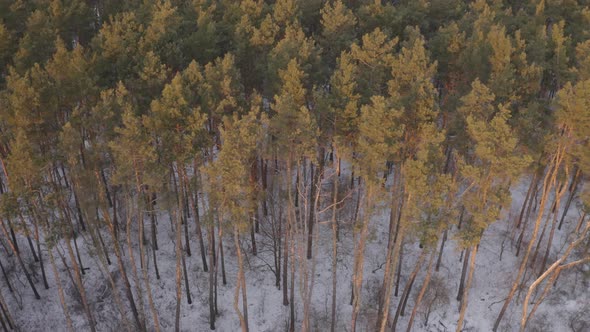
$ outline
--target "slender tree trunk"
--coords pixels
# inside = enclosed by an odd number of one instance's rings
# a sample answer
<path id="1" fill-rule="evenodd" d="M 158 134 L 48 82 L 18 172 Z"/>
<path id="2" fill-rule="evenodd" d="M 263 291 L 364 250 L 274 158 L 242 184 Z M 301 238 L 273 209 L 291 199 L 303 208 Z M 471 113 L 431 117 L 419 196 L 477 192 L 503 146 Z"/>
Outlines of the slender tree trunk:
<path id="1" fill-rule="evenodd" d="M 588 213 L 584 211 L 582 215 L 580 216 L 579 220 L 575 229 L 575 233 L 578 233 L 580 230 L 585 218 L 587 214 Z"/>
<path id="2" fill-rule="evenodd" d="M 6 282 L 8 288 L 11 294 L 14 290 L 13 289 L 7 274 L 3 264 L 1 263 L 1 259 L 0 261 L 0 267 L 4 278 Z"/>
<path id="3" fill-rule="evenodd" d="M 518 273 L 501 310 L 494 324 L 493 331 L 496 332 L 499 326 L 500 322 L 512 299 L 520 283 L 520 280 L 525 271 L 530 253 L 533 245 L 536 239 L 545 208 L 546 203 L 551 187 L 555 184 L 555 180 L 565 152 L 565 148 L 558 146 L 555 154 L 552 158 L 547 168 L 547 172 L 543 181 L 543 190 L 539 210 L 531 237 L 524 257 L 520 265 Z"/>
<path id="4" fill-rule="evenodd" d="M 136 324 L 139 329 L 143 328 L 137 309 L 126 270 L 122 257 L 121 247 L 118 241 L 115 236 L 115 231 L 114 224 L 111 219 L 109 213 L 108 209 L 104 201 L 104 197 L 99 193 L 99 205 L 102 211 L 103 216 L 107 221 L 108 228 L 110 232 L 111 236 L 113 240 L 113 247 L 119 268 L 124 284 L 126 293 L 134 318 Z M 99 229 L 96 229 L 97 233 L 99 232 Z M 129 228 L 127 231 L 130 232 Z M 98 174 L 95 175 L 98 177 Z"/>
<path id="5" fill-rule="evenodd" d="M 331 319 L 330 332 L 336 332 L 336 311 L 337 289 L 337 261 L 338 253 L 337 236 L 338 232 L 337 227 L 337 215 L 338 209 L 337 209 L 339 181 L 340 167 L 339 158 L 336 151 L 336 148 L 334 148 L 333 166 L 336 174 L 333 177 L 333 189 L 332 212 L 331 222 L 332 230 L 332 264 L 331 266 L 332 278 Z"/>
<path id="6" fill-rule="evenodd" d="M 143 294 L 139 277 L 137 270 L 135 258 L 133 251 L 133 247 L 131 235 L 132 233 L 131 222 L 132 218 L 131 214 L 134 212 L 128 210 L 132 209 L 131 204 L 129 199 L 127 204 L 128 208 L 126 216 L 127 232 L 126 236 L 127 238 L 127 244 L 129 257 L 131 268 L 131 272 L 135 286 L 136 291 L 137 295 L 138 305 L 138 315 L 140 323 L 139 326 L 140 330 L 145 330 L 145 318 L 144 307 Z M 143 247 L 142 229 L 143 231 L 142 220 L 138 220 L 139 225 L 138 236 L 139 236 L 138 240 L 140 248 L 140 264 L 142 264 L 143 256 L 142 257 Z M 142 216 L 137 215 L 138 219 Z M 145 268 L 144 264 L 141 268 Z"/>
<path id="7" fill-rule="evenodd" d="M 404 316 L 403 310 L 404 311 L 407 300 L 411 291 L 412 286 L 417 275 L 427 254 L 425 249 L 420 255 L 413 270 L 410 275 L 408 281 L 405 286 L 401 297 L 394 317 L 392 326 L 391 331 L 395 331 L 399 316 Z"/>
<path id="8" fill-rule="evenodd" d="M 58 293 L 59 299 L 63 309 L 67 327 L 69 331 L 73 332 L 74 330 L 72 322 L 67 305 L 60 276 L 55 261 L 52 250 L 51 248 L 48 248 L 48 253 L 50 261 L 56 282 Z"/>
<path id="9" fill-rule="evenodd" d="M 290 319 L 289 332 L 295 332 L 295 299 L 294 295 L 295 275 L 295 243 L 293 239 L 290 244 L 291 256 L 291 260 L 290 267 L 291 271 L 290 288 Z M 290 229 L 291 234 L 290 236 L 292 239 L 296 238 L 293 236 L 295 226 Z"/>
<path id="10" fill-rule="evenodd" d="M 542 274 L 545 268 L 547 261 L 551 248 L 557 222 L 557 220 L 561 199 L 561 198 L 564 193 L 565 185 L 557 195 L 556 204 L 554 213 L 553 220 L 547 245 L 545 253 L 541 264 L 540 275 Z M 570 196 L 567 200 L 571 199 L 571 191 Z M 570 190 L 576 190 L 571 188 L 570 188 Z"/>
<path id="11" fill-rule="evenodd" d="M 76 255 L 78 262 L 82 275 L 85 275 L 85 273 L 86 267 L 85 269 L 83 265 L 79 249 L 77 243 L 77 238 L 78 236 L 76 232 L 74 231 L 72 231 L 72 237 L 76 254 Z"/>
<path id="12" fill-rule="evenodd" d="M 261 157 L 260 159 L 261 167 L 261 178 L 263 194 L 262 204 L 262 208 L 264 217 L 267 217 L 269 213 L 268 214 L 267 197 L 268 193 L 267 189 L 268 187 L 267 183 L 268 171 L 268 165 L 266 161 Z M 258 233 L 258 228 L 257 231 Z"/>
<path id="13" fill-rule="evenodd" d="M 91 331 L 94 332 L 96 331 L 96 324 L 89 305 L 87 298 L 85 289 L 82 280 L 80 268 L 77 263 L 75 257 L 74 252 L 71 246 L 69 237 L 70 236 L 66 235 L 66 246 L 74 272 L 76 284 L 77 288 L 79 291 L 84 309 L 90 326 L 89 326 Z M 66 231 L 66 234 L 70 233 Z"/>
<path id="14" fill-rule="evenodd" d="M 0 307 L 4 316 L 6 317 L 6 320 L 10 328 L 18 330 L 18 329 L 14 321 L 7 305 L 4 299 L 3 295 L 0 290 Z"/>
<path id="15" fill-rule="evenodd" d="M 49 289 L 49 285 L 48 284 L 44 265 L 41 248 L 40 244 L 39 229 L 39 224 L 38 226 L 39 221 L 37 220 L 36 216 L 33 216 L 34 228 L 34 235 L 37 246 L 37 251 L 39 255 L 39 261 L 41 269 L 43 282 L 44 284 L 45 289 Z"/>
<path id="16" fill-rule="evenodd" d="M 399 292 L 399 288 L 401 277 L 401 272 L 403 264 L 403 252 L 404 246 L 403 241 L 400 245 L 399 256 L 399 260 L 397 266 L 395 287 L 394 296 L 397 297 Z M 405 240 L 403 238 L 399 240 L 401 241 Z"/>
<path id="17" fill-rule="evenodd" d="M 206 256 L 205 247 L 203 239 L 203 235 L 202 231 L 200 218 L 199 214 L 198 201 L 193 195 L 189 195 L 189 201 L 191 205 L 193 212 L 193 217 L 195 222 L 197 237 L 199 244 L 201 254 L 201 258 L 203 266 L 203 271 L 208 272 L 208 268 Z M 182 172 L 185 174 L 187 172 Z M 194 191 L 197 193 L 197 190 Z"/>
<path id="18" fill-rule="evenodd" d="M 20 248 L 19 250 L 18 244 L 14 230 L 13 226 L 12 225 L 11 219 L 7 217 L 6 220 L 10 233 L 10 238 L 12 239 L 12 243 L 14 246 L 14 251 L 18 253 L 20 253 Z M 7 238 L 8 240 L 8 235 Z"/>
<path id="19" fill-rule="evenodd" d="M 236 292 L 235 296 L 234 307 L 237 313 L 240 320 L 240 324 L 242 332 L 249 332 L 248 321 L 248 311 L 247 296 L 245 280 L 243 261 L 240 243 L 239 242 L 239 232 L 236 225 L 234 227 L 234 242 L 236 247 L 236 251 L 238 259 L 238 279 L 236 283 Z M 240 290 L 242 294 L 242 305 L 243 315 L 240 311 L 238 307 L 237 300 L 239 296 Z"/>
<path id="20" fill-rule="evenodd" d="M 443 238 L 441 242 L 441 245 L 437 261 L 435 269 L 436 272 L 438 272 L 440 267 L 441 262 L 445 244 L 447 239 L 448 231 L 446 228 L 443 234 Z"/>
<path id="21" fill-rule="evenodd" d="M 147 290 L 148 301 L 153 321 L 154 328 L 156 332 L 159 332 L 160 330 L 158 315 L 153 299 L 152 294 L 151 287 L 148 275 L 147 269 L 147 265 L 145 262 L 147 255 L 145 252 L 145 248 L 144 243 L 141 238 L 139 239 L 141 268 L 144 284 Z M 137 201 L 136 203 L 138 207 L 137 214 L 139 221 L 139 227 L 142 229 L 138 232 L 141 234 L 143 233 L 144 221 L 142 210 L 140 204 L 141 196 L 145 197 L 145 194 L 143 193 L 139 183 L 137 183 Z M 154 264 L 157 276 L 159 280 L 159 275 L 155 258 L 155 250 L 153 250 L 154 254 Z M 146 203 L 150 203 L 147 200 Z"/>
<path id="22" fill-rule="evenodd" d="M 308 231 L 307 238 L 307 248 L 306 257 L 308 260 L 312 258 L 313 238 L 313 232 L 315 212 L 315 201 L 314 199 L 316 191 L 316 178 L 319 178 L 319 174 L 314 174 L 316 173 L 315 168 L 313 163 L 310 163 L 310 170 L 311 174 L 310 183 L 311 188 L 310 189 L 310 198 L 311 196 L 310 203 L 309 214 L 307 227 Z"/>
<path id="23" fill-rule="evenodd" d="M 216 264 L 216 260 L 214 254 L 215 249 L 212 237 L 214 237 L 214 234 L 210 226 L 209 228 L 208 235 L 209 263 L 212 265 L 208 271 L 209 279 L 209 296 L 208 300 L 209 306 L 209 324 L 211 330 L 215 330 L 216 313 L 215 309 L 214 298 L 214 289 L 215 285 L 214 276 L 214 272 Z"/>
<path id="24" fill-rule="evenodd" d="M 536 186 L 537 174 L 537 172 L 535 172 L 531 181 L 520 212 L 519 217 L 517 221 L 516 228 L 519 229 L 521 225 L 524 214 L 530 200 L 532 200 L 532 195 L 533 191 Z"/>
<path id="25" fill-rule="evenodd" d="M 226 271 L 225 268 L 224 252 L 223 245 L 223 229 L 217 213 L 216 215 L 218 231 L 218 244 L 220 255 L 221 264 L 222 278 L 222 283 L 224 286 L 227 285 Z"/>
<path id="26" fill-rule="evenodd" d="M 575 173 L 571 182 L 571 184 L 569 189 L 569 193 L 563 213 L 559 223 L 558 230 L 561 230 L 562 225 L 567 214 L 570 206 L 576 194 L 579 182 L 580 182 L 581 175 L 581 171 L 579 168 Z"/>
<path id="27" fill-rule="evenodd" d="M 354 296 L 353 303 L 351 325 L 351 331 L 356 332 L 356 325 L 361 304 L 361 294 L 363 277 L 364 255 L 364 250 L 368 233 L 368 227 L 370 220 L 371 212 L 373 208 L 373 197 L 374 189 L 372 184 L 367 183 L 367 191 L 365 197 L 365 204 L 363 223 L 361 227 L 358 243 L 356 243 L 354 256 L 353 279 L 353 292 Z"/>
<path id="28" fill-rule="evenodd" d="M 176 224 L 175 235 L 175 243 L 176 265 L 175 281 L 176 289 L 176 295 L 175 318 L 175 332 L 180 332 L 180 312 L 182 292 L 181 286 L 182 276 L 182 269 L 181 265 L 182 255 L 182 249 L 181 220 L 181 215 L 182 211 L 177 208 L 172 210 L 172 215 L 174 219 Z"/>
<path id="29" fill-rule="evenodd" d="M 536 181 L 531 198 L 529 200 L 523 225 L 518 238 L 517 243 L 516 257 L 518 257 L 519 256 L 523 238 L 524 238 L 524 234 L 527 227 L 528 222 L 530 218 L 530 214 L 536 201 L 536 197 L 538 192 L 538 184 L 541 178 L 540 176 L 539 176 Z"/>
<path id="30" fill-rule="evenodd" d="M 3 233 L 6 238 L 10 248 L 13 253 L 17 259 L 18 263 L 23 271 L 28 282 L 32 289 L 36 299 L 38 300 L 41 298 L 32 280 L 31 276 L 26 268 L 26 267 L 19 252 L 16 249 L 16 247 L 14 243 L 10 240 L 9 239 L 8 231 L 7 231 L 2 218 L 0 218 L 0 225 Z"/>
<path id="31" fill-rule="evenodd" d="M 469 274 L 465 288 L 462 297 L 460 313 L 459 318 L 457 325 L 456 332 L 461 332 L 462 327 L 467 307 L 468 303 L 468 294 L 472 283 L 475 267 L 476 253 L 477 255 L 478 245 L 475 245 L 471 252 L 470 263 Z"/>
<path id="32" fill-rule="evenodd" d="M 295 273 L 295 239 L 294 235 L 296 231 L 296 227 L 295 223 L 297 218 L 295 214 L 298 206 L 299 186 L 299 165 L 297 165 L 297 176 L 295 192 L 295 203 L 293 203 L 293 191 L 291 187 L 291 166 L 293 162 L 292 152 L 289 154 L 287 170 L 288 182 L 287 186 L 288 190 L 288 196 L 287 235 L 290 240 L 289 242 L 289 246 L 285 248 L 285 262 L 287 259 L 287 254 L 290 250 L 291 261 L 290 262 L 290 266 L 284 266 L 285 270 L 284 279 L 285 292 L 286 292 L 287 268 L 290 267 L 291 277 L 289 286 L 289 307 L 290 311 L 289 326 L 289 332 L 294 332 L 295 328 L 295 300 L 294 295 Z"/>
<path id="33" fill-rule="evenodd" d="M 461 276 L 458 293 L 456 298 L 458 302 L 462 302 L 464 291 L 465 279 L 467 271 L 469 258 L 470 254 L 470 247 L 469 247 L 464 250 L 465 251 Z"/>
<path id="34" fill-rule="evenodd" d="M 432 265 L 434 260 L 435 252 L 434 250 L 430 256 L 429 262 L 427 268 L 427 273 L 421 289 L 415 303 L 408 323 L 407 332 L 410 332 L 419 307 L 426 291 L 428 288 L 432 273 Z"/>
<path id="35" fill-rule="evenodd" d="M 284 255 L 283 262 L 283 300 L 283 305 L 285 306 L 289 305 L 288 288 L 288 281 L 287 277 L 288 273 L 288 268 L 290 241 L 291 225 L 292 205 L 293 203 L 291 190 L 292 192 L 291 165 L 291 158 L 289 158 L 287 165 L 287 169 L 286 176 L 288 196 L 287 211 L 287 222 L 285 231 L 285 235 L 283 255 Z"/>

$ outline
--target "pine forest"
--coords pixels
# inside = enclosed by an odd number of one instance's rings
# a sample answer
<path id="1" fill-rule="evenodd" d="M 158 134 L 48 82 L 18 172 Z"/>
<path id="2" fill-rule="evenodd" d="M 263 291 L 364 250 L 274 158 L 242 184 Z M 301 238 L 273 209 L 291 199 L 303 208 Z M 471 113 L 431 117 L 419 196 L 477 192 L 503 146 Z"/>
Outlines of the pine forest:
<path id="1" fill-rule="evenodd" d="M 590 331 L 590 35 L 590 0 L 0 0 L 0 325 L 3 331 L 138 331 L 303 332 L 422 331 L 433 332 Z"/>

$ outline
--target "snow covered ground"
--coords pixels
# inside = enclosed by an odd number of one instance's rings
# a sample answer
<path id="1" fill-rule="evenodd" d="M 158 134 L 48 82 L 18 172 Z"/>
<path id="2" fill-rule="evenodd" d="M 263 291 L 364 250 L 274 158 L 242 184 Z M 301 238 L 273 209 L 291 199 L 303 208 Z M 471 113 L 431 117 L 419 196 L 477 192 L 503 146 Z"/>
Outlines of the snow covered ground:
<path id="1" fill-rule="evenodd" d="M 515 189 L 512 210 L 506 211 L 504 219 L 495 223 L 485 232 L 477 255 L 474 281 L 469 293 L 468 306 L 463 331 L 490 331 L 517 272 L 520 259 L 515 258 L 515 248 L 510 237 L 510 225 L 518 214 L 527 187 L 522 186 Z M 529 326 L 529 331 L 590 331 L 590 302 L 589 267 L 585 266 L 575 271 L 568 271 L 559 277 L 557 285 L 539 308 Z M 285 331 L 288 324 L 289 308 L 282 305 L 282 293 L 274 285 L 275 279 L 265 262 L 272 262 L 272 254 L 264 248 L 264 238 L 259 235 L 260 251 L 258 258 L 250 254 L 248 237 L 243 237 L 243 247 L 248 254 L 246 275 L 249 309 L 250 331 Z M 8 271 L 19 293 L 10 293 L 2 280 L 2 292 L 21 331 L 64 331 L 66 326 L 51 267 L 46 265 L 50 288 L 43 289 L 40 275 L 36 275 L 42 300 L 36 301 L 20 271 Z M 460 255 L 450 231 L 439 272 L 433 274 L 430 289 L 422 303 L 430 301 L 435 292 L 438 296 L 425 326 L 425 306 L 420 307 L 412 331 L 455 331 L 460 306 L 456 299 L 462 264 L 459 260 Z M 370 237 L 366 251 L 361 314 L 357 331 L 373 331 L 377 307 L 377 293 L 382 281 L 387 241 L 388 210 L 384 207 L 372 220 Z M 159 218 L 158 232 L 160 248 L 157 252 L 161 279 L 156 281 L 150 254 L 149 269 L 154 299 L 163 331 L 174 330 L 175 292 L 175 271 L 174 236 L 167 218 L 163 213 Z M 331 282 L 331 229 L 329 223 L 319 223 L 317 229 L 317 252 L 311 314 L 312 331 L 328 331 L 330 326 Z M 95 312 L 99 331 L 118 331 L 124 328 L 114 302 L 108 281 L 98 267 L 98 259 L 79 238 L 85 267 L 89 267 L 84 282 L 90 303 Z M 181 314 L 181 331 L 208 331 L 208 273 L 203 271 L 196 241 L 192 241 L 192 257 L 187 257 L 187 266 L 193 303 L 188 305 L 183 291 Z M 339 246 L 337 308 L 337 331 L 350 331 L 351 308 L 349 304 L 353 246 L 351 227 L 343 227 Z M 239 331 L 239 322 L 233 306 L 237 266 L 233 242 L 229 237 L 224 241 L 228 284 L 219 286 L 217 331 Z M 71 299 L 74 294 L 63 265 L 59 263 L 71 314 L 77 331 L 89 330 L 81 305 Z M 562 251 L 578 218 L 578 210 L 572 206 L 562 230 L 556 232 L 550 262 Z M 415 240 L 405 243 L 400 295 L 421 250 Z M 500 331 L 517 331 L 522 309 L 521 298 L 513 301 L 501 325 Z M 425 267 L 418 275 L 411 294 L 405 316 L 397 323 L 398 330 L 404 330 L 424 276 Z M 299 322 L 304 315 L 298 279 L 296 283 L 296 315 Z M 391 313 L 395 313 L 400 298 L 392 296 Z M 144 297 L 144 310 L 149 317 L 149 305 Z M 27 250 L 23 250 L 27 262 L 33 262 Z M 189 222 L 190 235 L 194 234 L 194 224 Z M 118 270 L 114 261 L 110 268 L 112 272 Z M 25 248 L 25 238 L 19 238 L 21 246 Z M 124 260 L 128 260 L 126 245 Z M 131 314 L 129 310 L 126 314 L 131 321 Z M 66 251 L 62 243 L 59 250 Z"/>

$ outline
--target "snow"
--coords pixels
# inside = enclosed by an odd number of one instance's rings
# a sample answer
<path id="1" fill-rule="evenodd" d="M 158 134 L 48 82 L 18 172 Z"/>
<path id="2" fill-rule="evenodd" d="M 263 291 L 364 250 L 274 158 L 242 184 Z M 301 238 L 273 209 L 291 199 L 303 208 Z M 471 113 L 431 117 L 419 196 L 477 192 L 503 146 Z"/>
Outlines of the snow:
<path id="1" fill-rule="evenodd" d="M 528 181 L 523 181 L 521 185 L 514 189 L 512 209 L 504 213 L 503 219 L 492 224 L 483 236 L 477 256 L 475 275 L 468 299 L 468 305 L 463 331 L 490 331 L 517 272 L 521 259 L 515 257 L 515 247 L 510 238 L 510 227 L 518 213 L 526 192 Z M 66 326 L 46 248 L 43 252 L 50 289 L 44 290 L 39 272 L 36 284 L 43 300 L 35 299 L 19 268 L 4 254 L 2 259 L 5 266 L 12 266 L 9 272 L 13 286 L 19 291 L 11 294 L 2 279 L 2 293 L 21 331 L 64 331 Z M 257 235 L 260 251 L 258 257 L 252 256 L 249 247 L 249 236 L 242 236 L 243 249 L 248 255 L 246 262 L 246 274 L 250 331 L 284 331 L 288 325 L 289 307 L 282 305 L 282 292 L 275 287 L 275 278 L 265 262 L 272 262 L 272 253 L 265 247 L 263 235 Z M 574 327 L 588 330 L 587 313 L 590 309 L 588 277 L 569 270 L 559 277 L 558 283 L 538 310 L 529 325 L 530 331 L 570 331 Z M 459 304 L 456 299 L 462 264 L 459 260 L 460 253 L 450 231 L 440 270 L 432 275 L 430 294 L 437 285 L 441 301 L 433 306 L 428 325 L 424 325 L 424 309 L 420 309 L 413 326 L 413 331 L 454 331 L 459 313 Z M 373 331 L 377 307 L 378 290 L 381 285 L 387 244 L 388 210 L 384 204 L 371 221 L 369 241 L 366 248 L 361 313 L 357 331 Z M 157 252 L 161 280 L 156 280 L 149 251 L 148 264 L 150 281 L 162 331 L 173 331 L 175 304 L 175 260 L 174 245 L 175 237 L 165 212 L 158 219 L 158 241 L 161 247 Z M 327 221 L 331 212 L 327 212 L 316 226 L 316 261 L 311 312 L 311 327 L 313 331 L 329 331 L 332 281 L 331 276 L 331 226 Z M 96 313 L 97 331 L 124 330 L 108 281 L 98 267 L 99 263 L 95 254 L 87 250 L 86 240 L 78 237 L 79 247 L 82 252 L 84 266 L 90 268 L 83 279 L 90 305 Z M 189 222 L 189 234 L 193 236 L 191 257 L 186 257 L 189 280 L 193 303 L 188 306 L 184 292 L 184 279 L 181 313 L 181 331 L 209 331 L 208 316 L 208 273 L 203 271 L 193 223 Z M 350 285 L 353 257 L 352 227 L 348 224 L 342 227 L 339 248 L 337 302 L 337 331 L 350 331 Z M 239 331 L 239 322 L 233 306 L 237 265 L 233 240 L 226 231 L 224 246 L 228 285 L 222 285 L 219 271 L 219 287 L 217 331 Z M 76 331 L 89 330 L 82 306 L 71 299 L 74 291 L 63 265 L 56 254 L 62 282 L 65 286 L 69 309 Z M 567 246 L 568 235 L 575 226 L 579 212 L 573 203 L 563 228 L 555 233 L 550 262 Z M 421 251 L 416 241 L 408 241 L 404 248 L 400 295 Z M 522 308 L 521 298 L 515 297 L 500 326 L 501 332 L 518 330 Z M 397 323 L 398 330 L 405 330 L 416 297 L 422 284 L 426 263 L 414 283 L 405 315 Z M 296 273 L 295 305 L 298 331 L 303 315 L 300 273 Z M 25 262 L 33 262 L 24 237 L 18 237 Z M 114 255 L 110 255 L 113 263 L 109 268 L 120 281 Z M 390 313 L 394 314 L 400 298 L 392 296 Z M 127 248 L 121 232 L 125 263 L 130 266 Z M 144 312 L 151 318 L 146 295 L 144 298 Z M 128 304 L 121 287 L 122 303 Z M 66 253 L 62 242 L 57 248 Z M 127 318 L 132 321 L 131 312 L 127 309 Z M 127 270 L 133 287 L 131 269 Z M 134 258 L 139 265 L 137 251 Z M 105 242 L 111 238 L 105 233 Z"/>

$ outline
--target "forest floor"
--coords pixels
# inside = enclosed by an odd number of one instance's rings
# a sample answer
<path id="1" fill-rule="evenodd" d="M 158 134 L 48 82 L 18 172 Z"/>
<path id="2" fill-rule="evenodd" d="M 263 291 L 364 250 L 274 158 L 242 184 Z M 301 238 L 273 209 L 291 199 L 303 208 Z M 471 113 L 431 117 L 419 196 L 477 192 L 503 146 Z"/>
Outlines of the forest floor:
<path id="1" fill-rule="evenodd" d="M 520 259 L 515 257 L 515 246 L 511 239 L 511 228 L 518 213 L 527 188 L 521 186 L 514 189 L 512 209 L 504 213 L 504 218 L 494 223 L 484 233 L 476 260 L 476 268 L 473 283 L 468 295 L 468 305 L 463 331 L 490 331 L 517 272 Z M 590 331 L 590 292 L 589 275 L 590 267 L 586 265 L 562 274 L 530 323 L 528 331 Z M 289 308 L 282 305 L 282 292 L 275 287 L 275 276 L 269 268 L 273 260 L 266 238 L 261 232 L 257 237 L 259 245 L 259 256 L 251 256 L 249 236 L 242 237 L 244 251 L 248 252 L 246 274 L 250 331 L 285 331 L 288 324 Z M 430 288 L 423 301 L 413 326 L 412 331 L 454 331 L 459 314 L 459 304 L 456 299 L 462 264 L 459 259 L 461 255 L 451 231 L 442 258 L 441 269 L 433 274 Z M 65 320 L 55 284 L 54 276 L 48 263 L 46 267 L 50 289 L 43 290 L 40 273 L 35 274 L 42 301 L 36 301 L 21 273 L 15 273 L 16 265 L 9 262 L 9 274 L 18 291 L 11 294 L 2 281 L 2 292 L 21 331 L 65 331 Z M 377 307 L 378 290 L 382 282 L 389 214 L 384 205 L 371 221 L 369 242 L 366 249 L 361 314 L 357 331 L 373 331 Z M 175 258 L 174 247 L 175 235 L 165 213 L 159 217 L 158 234 L 160 247 L 157 254 L 161 279 L 156 281 L 150 251 L 148 265 L 154 300 L 163 332 L 174 330 L 175 296 Z M 327 214 L 320 218 L 316 234 L 315 272 L 310 316 L 313 331 L 328 331 L 330 326 L 332 233 Z M 84 282 L 90 304 L 95 313 L 99 331 L 114 331 L 124 329 L 116 307 L 108 281 L 99 268 L 98 258 L 86 249 L 92 247 L 83 243 L 88 240 L 84 235 L 78 238 L 86 271 Z M 190 288 L 194 303 L 187 304 L 183 283 L 183 296 L 181 310 L 181 331 L 209 331 L 208 316 L 208 273 L 203 271 L 197 242 L 192 241 L 192 257 L 186 257 Z M 346 225 L 348 217 L 341 213 L 343 226 L 339 246 L 337 302 L 337 331 L 350 331 L 351 308 L 349 304 L 353 254 L 352 227 Z M 221 285 L 221 272 L 219 276 L 219 286 L 217 331 L 239 331 L 239 322 L 233 307 L 237 266 L 233 242 L 228 235 L 224 243 L 228 285 Z M 88 330 L 88 324 L 80 303 L 70 300 L 77 297 L 62 264 L 58 263 L 69 303 L 69 309 L 76 330 L 83 331 Z M 574 228 L 579 215 L 578 209 L 572 204 L 562 230 L 556 232 L 549 260 L 551 263 L 568 243 L 568 236 Z M 407 240 L 404 247 L 400 295 L 421 251 L 416 240 Z M 522 296 L 509 307 L 500 327 L 500 331 L 517 331 L 522 309 Z M 414 284 L 405 315 L 397 324 L 398 330 L 405 330 L 416 297 L 422 284 L 426 267 L 425 263 Z M 298 330 L 303 313 L 299 274 L 296 274 L 295 304 Z M 400 298 L 392 295 L 391 314 L 395 313 Z M 427 325 L 425 321 L 427 311 L 425 303 L 433 303 Z M 150 318 L 148 302 L 144 295 L 145 314 Z M 109 267 L 117 277 L 115 258 L 111 257 L 113 264 Z M 28 251 L 23 250 L 26 262 L 33 262 Z M 195 234 L 194 223 L 189 222 L 189 234 Z M 21 247 L 26 248 L 25 238 L 19 238 Z M 129 258 L 126 244 L 124 244 L 125 260 Z M 60 251 L 65 252 L 64 244 L 57 244 Z M 133 277 L 129 268 L 129 276 L 133 285 Z M 138 263 L 138 251 L 134 256 Z"/>

